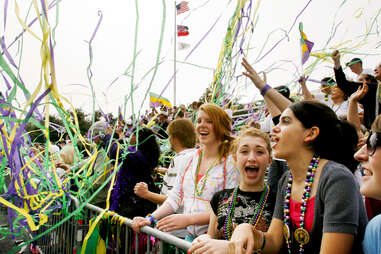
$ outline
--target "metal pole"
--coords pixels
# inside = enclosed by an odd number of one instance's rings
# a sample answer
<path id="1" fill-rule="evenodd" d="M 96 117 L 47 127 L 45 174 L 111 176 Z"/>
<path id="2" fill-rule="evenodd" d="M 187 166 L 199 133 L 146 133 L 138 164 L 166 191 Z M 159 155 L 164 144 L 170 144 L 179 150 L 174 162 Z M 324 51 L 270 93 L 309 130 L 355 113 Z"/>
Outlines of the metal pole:
<path id="1" fill-rule="evenodd" d="M 176 19 L 177 13 L 176 5 L 176 1 L 174 1 L 175 8 L 174 9 L 174 82 L 173 86 L 174 86 L 173 92 L 174 90 L 173 106 L 177 105 L 176 104 L 176 55 L 177 37 L 177 23 Z"/>

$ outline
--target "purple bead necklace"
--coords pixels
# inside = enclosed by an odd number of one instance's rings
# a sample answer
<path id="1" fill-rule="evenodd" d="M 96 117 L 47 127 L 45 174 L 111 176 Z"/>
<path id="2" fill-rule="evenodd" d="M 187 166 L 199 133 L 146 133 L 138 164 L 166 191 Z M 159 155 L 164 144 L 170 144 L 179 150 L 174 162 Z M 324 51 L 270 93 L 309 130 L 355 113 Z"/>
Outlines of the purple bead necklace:
<path id="1" fill-rule="evenodd" d="M 303 246 L 309 242 L 310 238 L 308 231 L 305 228 L 305 216 L 307 208 L 307 203 L 310 197 L 311 190 L 313 183 L 315 175 L 316 170 L 318 166 L 320 160 L 320 156 L 314 155 L 309 165 L 306 177 L 304 191 L 301 204 L 300 225 L 301 226 L 294 231 L 294 236 L 295 240 L 299 243 L 299 254 L 304 252 Z M 290 227 L 290 202 L 292 183 L 293 181 L 291 172 L 290 172 L 287 186 L 285 191 L 284 208 L 284 219 L 283 234 L 286 241 L 287 246 L 289 254 L 291 254 L 291 250 Z"/>

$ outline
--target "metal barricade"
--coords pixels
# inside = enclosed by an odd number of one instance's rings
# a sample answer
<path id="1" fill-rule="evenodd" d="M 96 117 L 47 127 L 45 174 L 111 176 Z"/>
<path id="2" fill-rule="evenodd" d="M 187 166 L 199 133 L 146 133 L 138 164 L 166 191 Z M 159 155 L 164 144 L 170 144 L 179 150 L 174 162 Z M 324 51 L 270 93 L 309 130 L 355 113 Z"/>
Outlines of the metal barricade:
<path id="1" fill-rule="evenodd" d="M 160 254 L 164 253 L 163 245 L 166 244 L 172 245 L 176 254 L 181 252 L 181 249 L 184 253 L 191 247 L 191 243 L 172 235 L 168 233 L 163 232 L 156 229 L 148 226 L 141 227 L 141 234 L 146 234 L 147 242 L 145 247 L 145 253 L 149 253 L 153 254 L 160 253 Z M 136 254 L 143 253 L 139 249 L 139 237 L 134 237 L 134 232 L 131 228 L 132 220 L 127 218 L 122 217 L 118 215 L 112 215 L 123 219 L 124 223 L 121 227 L 118 222 L 115 224 L 116 232 L 116 238 L 119 239 L 121 231 L 125 230 L 124 238 L 124 246 L 119 246 L 119 241 L 115 241 L 116 243 L 115 249 L 116 253 L 125 254 L 129 254 L 134 252 Z M 93 213 L 99 213 L 103 212 L 103 209 L 98 207 L 91 204 L 88 204 L 84 207 Z M 161 240 L 152 247 L 151 236 L 155 238 Z M 133 244 L 133 238 L 135 242 Z M 96 215 L 92 217 L 93 219 Z M 120 248 L 123 247 L 123 249 Z"/>
<path id="2" fill-rule="evenodd" d="M 75 215 L 65 222 L 48 233 L 37 239 L 33 242 L 25 249 L 25 253 L 38 254 L 79 254 L 89 229 L 89 224 L 91 219 L 95 219 L 103 210 L 103 209 L 88 203 L 81 212 L 80 219 Z M 185 252 L 191 247 L 191 243 L 167 233 L 158 230 L 149 226 L 141 227 L 141 235 L 146 235 L 147 241 L 146 245 L 144 246 L 145 252 L 154 254 L 161 253 L 165 253 L 163 244 L 172 245 L 175 253 Z M 132 219 L 124 218 L 124 222 L 121 227 L 118 222 L 112 227 L 114 231 L 113 233 L 119 240 L 121 235 L 124 239 L 120 241 L 114 241 L 116 244 L 114 250 L 119 254 L 142 253 L 142 250 L 139 250 L 139 237 L 134 237 L 135 233 L 131 228 Z M 64 219 L 66 215 L 57 213 L 49 217 L 48 222 L 35 232 L 29 233 L 32 239 L 44 232 Z M 77 199 L 73 197 L 69 211 L 71 213 L 78 209 L 80 205 Z M 152 246 L 151 240 L 151 236 L 160 240 Z M 119 215 L 112 215 L 121 218 Z M 119 246 L 121 242 L 123 246 Z"/>

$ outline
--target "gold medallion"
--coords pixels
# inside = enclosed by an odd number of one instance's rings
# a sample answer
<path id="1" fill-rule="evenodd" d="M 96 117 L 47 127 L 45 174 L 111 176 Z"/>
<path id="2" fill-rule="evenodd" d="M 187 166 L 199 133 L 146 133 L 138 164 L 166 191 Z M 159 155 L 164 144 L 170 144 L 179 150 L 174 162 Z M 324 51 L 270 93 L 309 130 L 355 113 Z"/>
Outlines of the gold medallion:
<path id="1" fill-rule="evenodd" d="M 290 237 L 290 230 L 287 224 L 285 223 L 284 222 L 283 229 L 283 235 L 286 241 L 288 241 Z"/>
<path id="2" fill-rule="evenodd" d="M 299 228 L 295 230 L 294 235 L 295 239 L 300 245 L 304 245 L 308 243 L 310 239 L 310 237 L 308 231 L 303 228 Z"/>

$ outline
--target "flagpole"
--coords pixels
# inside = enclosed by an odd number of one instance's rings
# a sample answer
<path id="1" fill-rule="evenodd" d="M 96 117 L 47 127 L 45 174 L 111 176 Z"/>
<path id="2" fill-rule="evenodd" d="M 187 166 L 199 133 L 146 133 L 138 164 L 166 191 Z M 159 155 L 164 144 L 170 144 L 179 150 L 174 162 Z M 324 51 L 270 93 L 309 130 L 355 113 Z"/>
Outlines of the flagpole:
<path id="1" fill-rule="evenodd" d="M 174 75 L 173 92 L 174 92 L 173 97 L 173 106 L 177 105 L 176 104 L 176 47 L 177 41 L 176 43 L 177 35 L 177 25 L 176 16 L 177 14 L 176 1 L 174 1 L 174 36 Z"/>

